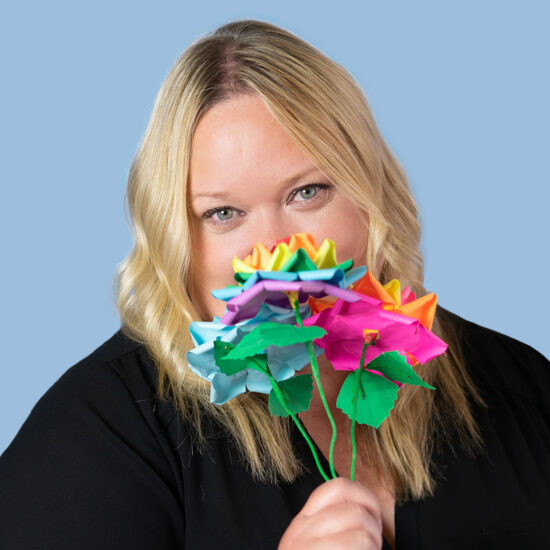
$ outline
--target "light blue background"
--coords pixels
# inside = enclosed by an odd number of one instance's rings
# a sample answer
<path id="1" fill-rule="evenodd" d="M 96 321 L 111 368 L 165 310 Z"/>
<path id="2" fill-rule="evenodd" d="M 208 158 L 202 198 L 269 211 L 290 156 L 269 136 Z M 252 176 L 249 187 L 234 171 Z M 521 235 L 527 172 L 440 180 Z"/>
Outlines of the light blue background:
<path id="1" fill-rule="evenodd" d="M 413 2 L 287 1 L 149 2 L 20 2 L 4 7 L 0 25 L 1 87 L 1 238 L 2 270 L 0 452 L 7 446 L 39 397 L 64 371 L 107 339 L 119 326 L 111 297 L 111 280 L 117 265 L 130 249 L 131 241 L 123 213 L 123 197 L 129 165 L 146 125 L 156 93 L 173 62 L 194 39 L 225 22 L 239 18 L 262 18 L 296 33 L 345 66 L 362 86 L 385 138 L 406 169 L 422 212 L 427 288 L 436 291 L 442 305 L 471 320 L 513 336 L 549 355 L 548 321 L 549 154 L 550 150 L 549 11 L 547 2 Z"/>

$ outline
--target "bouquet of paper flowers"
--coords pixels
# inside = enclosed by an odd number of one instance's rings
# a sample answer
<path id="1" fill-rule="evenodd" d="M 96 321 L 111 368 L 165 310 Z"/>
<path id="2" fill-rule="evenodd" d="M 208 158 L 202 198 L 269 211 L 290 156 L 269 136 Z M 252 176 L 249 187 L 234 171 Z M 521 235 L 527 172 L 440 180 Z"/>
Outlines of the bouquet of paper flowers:
<path id="1" fill-rule="evenodd" d="M 280 241 L 270 251 L 260 242 L 246 259 L 233 258 L 236 284 L 212 291 L 213 296 L 227 303 L 225 315 L 210 322 L 192 322 L 190 331 L 196 347 L 186 354 L 190 369 L 211 383 L 211 403 L 222 404 L 246 390 L 268 394 L 270 414 L 291 418 L 308 443 L 323 479 L 329 480 L 320 463 L 314 446 L 296 415 L 308 409 L 312 396 L 314 380 L 332 428 L 329 462 L 332 477 L 336 477 L 333 462 L 333 450 L 337 435 L 336 426 L 323 391 L 316 357 L 324 352 L 334 369 L 348 371 L 335 405 L 351 419 L 352 461 L 350 476 L 354 480 L 355 456 L 355 423 L 363 423 L 378 429 L 393 408 L 401 385 L 405 383 L 435 389 L 420 378 L 413 368 L 445 352 L 447 345 L 431 331 L 437 297 L 432 293 L 417 299 L 409 287 L 402 288 L 396 279 L 382 286 L 365 267 L 354 267 L 351 259 L 337 264 L 335 243 L 327 238 L 319 248 L 310 234 L 300 233 Z M 295 374 L 310 362 L 312 374 Z"/>

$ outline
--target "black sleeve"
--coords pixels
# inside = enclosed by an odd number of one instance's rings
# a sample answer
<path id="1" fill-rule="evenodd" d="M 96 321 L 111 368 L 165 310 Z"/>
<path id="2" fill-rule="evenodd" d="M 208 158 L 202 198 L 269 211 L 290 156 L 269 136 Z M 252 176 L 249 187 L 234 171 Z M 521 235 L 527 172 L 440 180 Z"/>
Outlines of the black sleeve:
<path id="1" fill-rule="evenodd" d="M 7 550 L 144 549 L 183 549 L 183 513 L 175 486 L 174 475 L 158 436 L 147 421 L 126 384 L 110 365 L 84 362 L 68 370 L 48 391 L 37 404 L 11 444 L 0 458 L 0 547 Z"/>

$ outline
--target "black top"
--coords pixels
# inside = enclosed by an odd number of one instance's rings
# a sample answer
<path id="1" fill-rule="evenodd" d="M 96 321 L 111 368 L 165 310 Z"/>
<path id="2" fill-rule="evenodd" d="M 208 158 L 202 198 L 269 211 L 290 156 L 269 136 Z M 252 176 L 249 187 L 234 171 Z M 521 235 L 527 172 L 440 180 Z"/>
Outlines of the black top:
<path id="1" fill-rule="evenodd" d="M 89 356 L 68 370 L 42 397 L 7 450 L 0 456 L 0 547 L 7 550 L 168 549 L 231 548 L 259 550 L 276 548 L 284 530 L 322 480 L 296 428 L 293 433 L 296 448 L 309 471 L 293 484 L 265 484 L 253 481 L 228 439 L 206 418 L 209 447 L 205 454 L 193 453 L 185 427 L 170 404 L 155 398 L 156 372 L 146 349 L 118 332 Z M 435 497 L 395 506 L 396 545 L 399 550 L 426 549 L 550 548 L 550 439 L 548 393 L 550 386 L 549 361 L 525 344 L 463 320 L 466 361 L 471 376 L 490 407 L 476 412 L 488 452 L 474 459 L 459 451 L 455 457 L 448 449 L 434 453 L 433 462 L 443 473 Z"/>

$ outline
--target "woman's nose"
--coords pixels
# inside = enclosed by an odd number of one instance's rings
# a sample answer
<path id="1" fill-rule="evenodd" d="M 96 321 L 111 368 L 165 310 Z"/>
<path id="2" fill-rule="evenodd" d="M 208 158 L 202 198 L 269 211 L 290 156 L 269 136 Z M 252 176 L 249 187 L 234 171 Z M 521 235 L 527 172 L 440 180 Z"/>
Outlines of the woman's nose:
<path id="1" fill-rule="evenodd" d="M 291 221 L 286 219 L 284 215 L 268 214 L 262 214 L 258 219 L 253 230 L 254 243 L 261 242 L 270 250 L 279 242 L 300 231 L 296 224 Z"/>

